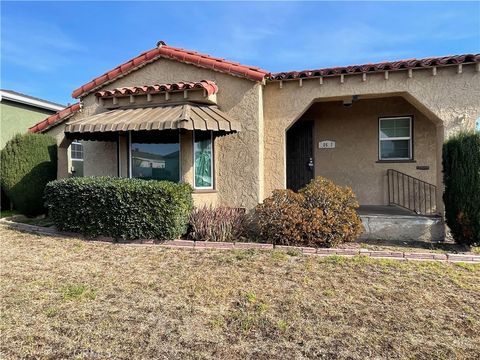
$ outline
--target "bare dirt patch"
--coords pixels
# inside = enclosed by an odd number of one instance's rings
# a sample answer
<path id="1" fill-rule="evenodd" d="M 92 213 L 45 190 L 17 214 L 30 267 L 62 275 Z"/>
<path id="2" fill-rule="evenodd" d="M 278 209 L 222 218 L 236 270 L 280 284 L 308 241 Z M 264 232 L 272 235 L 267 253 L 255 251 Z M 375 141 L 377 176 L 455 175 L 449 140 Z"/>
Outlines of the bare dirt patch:
<path id="1" fill-rule="evenodd" d="M 429 262 L 405 262 L 356 258 L 303 256 L 293 252 L 254 250 L 176 250 L 159 247 L 107 244 L 26 234 L 0 227 L 1 245 L 1 352 L 5 358 L 87 358 L 138 359 L 161 358 L 204 359 L 215 358 L 296 359 L 307 358 L 352 359 L 377 358 L 385 359 L 476 358 L 480 356 L 480 265 Z"/>

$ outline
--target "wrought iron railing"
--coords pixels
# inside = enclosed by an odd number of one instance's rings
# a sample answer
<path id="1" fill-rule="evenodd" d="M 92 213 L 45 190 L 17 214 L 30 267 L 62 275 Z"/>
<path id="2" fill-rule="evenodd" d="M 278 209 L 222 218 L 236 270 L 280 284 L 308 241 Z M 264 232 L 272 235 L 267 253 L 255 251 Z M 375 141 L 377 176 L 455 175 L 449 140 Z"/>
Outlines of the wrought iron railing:
<path id="1" fill-rule="evenodd" d="M 437 214 L 436 202 L 437 198 L 437 191 L 436 186 L 404 173 L 391 169 L 387 169 L 388 189 L 388 197 L 389 205 L 396 205 L 410 210 L 418 214 L 429 215 Z"/>

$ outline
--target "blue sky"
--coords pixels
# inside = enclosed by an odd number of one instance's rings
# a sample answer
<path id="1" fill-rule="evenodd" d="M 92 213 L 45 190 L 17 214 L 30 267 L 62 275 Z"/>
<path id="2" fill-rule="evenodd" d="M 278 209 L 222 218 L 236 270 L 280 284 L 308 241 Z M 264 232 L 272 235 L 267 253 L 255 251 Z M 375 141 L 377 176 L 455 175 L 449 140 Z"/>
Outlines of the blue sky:
<path id="1" fill-rule="evenodd" d="M 168 2 L 9 2 L 1 1 L 1 87 L 18 91 L 61 103 L 73 102 L 70 96 L 72 90 L 143 51 L 153 48 L 158 40 L 164 40 L 167 44 L 186 48 L 264 68 L 272 72 L 364 63 L 409 58 L 480 52 L 480 2 L 307 2 L 256 3 L 214 2 L 208 3 Z"/>

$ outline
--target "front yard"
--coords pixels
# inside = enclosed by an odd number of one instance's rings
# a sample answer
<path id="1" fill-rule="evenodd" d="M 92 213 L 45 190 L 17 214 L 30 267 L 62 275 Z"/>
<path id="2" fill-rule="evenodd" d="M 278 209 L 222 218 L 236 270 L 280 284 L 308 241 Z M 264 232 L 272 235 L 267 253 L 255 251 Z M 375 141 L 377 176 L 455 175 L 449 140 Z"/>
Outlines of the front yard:
<path id="1" fill-rule="evenodd" d="M 1 353 L 6 358 L 103 358 L 122 359 L 174 358 L 226 358 L 233 359 L 308 358 L 347 359 L 382 358 L 455 358 L 460 359 L 479 358 L 480 351 L 480 265 L 454 264 L 354 258 L 303 256 L 294 252 L 238 250 L 177 250 L 151 246 L 117 245 L 41 236 L 9 230 L 2 226 L 1 231 Z"/>

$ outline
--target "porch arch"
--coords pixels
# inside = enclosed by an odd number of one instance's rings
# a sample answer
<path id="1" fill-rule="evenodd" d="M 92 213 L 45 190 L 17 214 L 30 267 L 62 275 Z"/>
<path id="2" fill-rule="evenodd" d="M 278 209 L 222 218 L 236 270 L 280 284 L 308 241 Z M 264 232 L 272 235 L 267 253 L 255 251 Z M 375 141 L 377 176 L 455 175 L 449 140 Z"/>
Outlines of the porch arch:
<path id="1" fill-rule="evenodd" d="M 372 129 L 373 124 L 369 123 L 370 131 L 362 146 L 370 149 L 370 156 L 358 173 L 359 177 L 364 169 L 369 169 L 377 175 L 368 175 L 372 177 L 370 185 L 360 183 L 355 184 L 349 174 L 348 167 L 357 162 L 338 163 L 338 167 L 345 167 L 340 171 L 319 171 L 319 157 L 318 144 L 320 140 L 335 140 L 339 137 L 338 133 L 331 139 L 326 135 L 320 139 L 317 129 L 313 140 L 314 148 L 312 155 L 315 165 L 314 175 L 326 175 L 341 184 L 350 186 L 359 193 L 359 201 L 366 205 L 386 205 L 387 189 L 386 173 L 388 168 L 393 168 L 433 184 L 438 188 L 436 205 L 439 212 L 443 212 L 443 203 L 441 199 L 442 189 L 441 152 L 444 136 L 443 121 L 419 101 L 410 94 L 402 92 L 395 93 L 358 95 L 352 106 L 348 107 L 352 116 L 355 116 L 355 109 L 363 102 L 363 112 L 365 112 L 365 103 L 387 108 L 375 115 L 370 114 L 371 120 L 377 122 L 378 117 L 384 116 L 407 115 L 415 113 L 413 126 L 422 134 L 415 134 L 419 143 L 414 145 L 418 152 L 410 164 L 384 164 L 372 157 L 372 148 L 378 147 L 378 128 Z M 287 135 L 294 125 L 307 120 L 312 120 L 312 109 L 316 109 L 317 113 L 322 107 L 331 108 L 333 104 L 337 104 L 337 110 L 342 111 L 342 101 L 351 101 L 352 97 L 339 96 L 324 98 L 316 98 L 309 102 L 307 106 L 299 111 L 298 115 L 287 123 L 280 139 L 283 152 L 282 187 L 287 187 L 287 176 L 289 172 L 287 166 L 292 162 L 287 155 Z M 351 156 L 355 157 L 361 152 L 361 148 L 352 146 Z M 400 106 L 403 101 L 405 105 L 405 110 L 388 110 L 393 105 Z M 364 190 L 369 186 L 376 188 L 381 195 Z M 428 171 L 420 171 L 419 168 L 428 168 Z M 308 160 L 302 159 L 306 168 Z M 345 148 L 342 157 L 345 162 Z M 361 126 L 354 131 L 362 131 Z M 373 197 L 373 200 L 369 201 L 369 197 Z M 344 147 L 345 143 L 340 145 Z"/>

